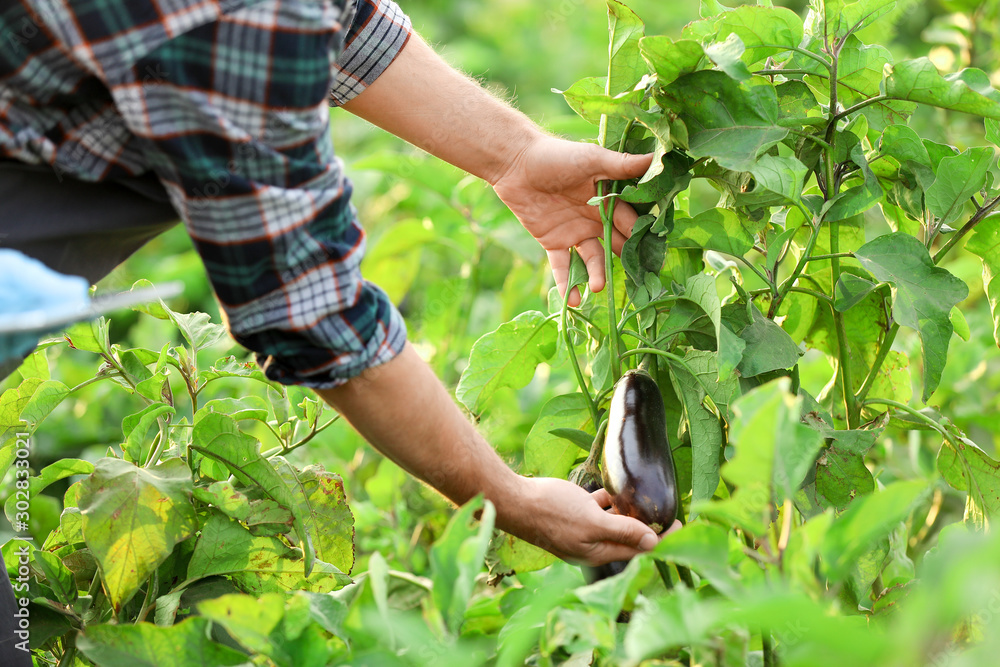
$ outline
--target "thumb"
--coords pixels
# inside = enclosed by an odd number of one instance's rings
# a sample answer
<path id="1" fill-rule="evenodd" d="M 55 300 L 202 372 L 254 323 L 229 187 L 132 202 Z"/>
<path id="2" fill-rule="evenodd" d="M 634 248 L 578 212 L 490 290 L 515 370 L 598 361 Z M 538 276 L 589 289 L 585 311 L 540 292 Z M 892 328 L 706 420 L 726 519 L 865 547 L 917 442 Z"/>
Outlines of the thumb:
<path id="1" fill-rule="evenodd" d="M 598 159 L 598 180 L 623 180 L 640 177 L 646 172 L 652 162 L 653 154 L 627 154 L 601 148 L 601 153 Z"/>
<path id="2" fill-rule="evenodd" d="M 642 522 L 633 518 L 609 513 L 605 513 L 605 520 L 602 526 L 606 534 L 605 541 L 614 542 L 632 547 L 640 551 L 649 551 L 657 546 L 659 539 L 654 530 Z"/>

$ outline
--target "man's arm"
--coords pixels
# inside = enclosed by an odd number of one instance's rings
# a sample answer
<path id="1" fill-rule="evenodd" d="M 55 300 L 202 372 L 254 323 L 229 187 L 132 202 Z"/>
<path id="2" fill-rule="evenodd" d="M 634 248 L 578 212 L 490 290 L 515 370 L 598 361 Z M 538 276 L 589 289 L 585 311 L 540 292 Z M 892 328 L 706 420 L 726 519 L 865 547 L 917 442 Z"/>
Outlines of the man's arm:
<path id="1" fill-rule="evenodd" d="M 415 33 L 389 67 L 359 95 L 343 105 L 347 110 L 490 183 L 523 224 L 546 250 L 561 294 L 565 292 L 571 247 L 576 246 L 589 267 L 591 289 L 598 292 L 604 285 L 603 228 L 596 208 L 587 204 L 600 180 L 638 177 L 648 168 L 650 156 L 626 156 L 588 144 L 566 141 L 547 135 L 524 115 L 500 101 L 448 65 Z M 596 564 L 628 558 L 656 544 L 656 533 L 639 521 L 605 512 L 599 503 L 607 503 L 607 493 L 589 494 L 569 481 L 547 478 L 525 478 L 514 473 L 476 431 L 426 364 L 407 346 L 402 354 L 335 389 L 320 392 L 373 446 L 458 504 L 481 492 L 497 506 L 497 526 L 565 558 Z M 637 216 L 627 204 L 616 207 L 613 249 L 618 253 Z M 571 304 L 579 303 L 579 293 L 571 295 Z"/>
<path id="2" fill-rule="evenodd" d="M 322 398 L 344 415 L 367 441 L 416 477 L 422 479 L 459 505 L 481 491 L 497 508 L 497 526 L 565 558 L 594 565 L 631 558 L 641 551 L 651 549 L 658 541 L 653 530 L 638 520 L 605 512 L 595 497 L 568 481 L 551 478 L 526 478 L 513 473 L 455 405 L 446 389 L 408 343 L 402 353 L 387 363 L 372 368 L 338 388 L 317 391 Z"/>
<path id="3" fill-rule="evenodd" d="M 476 83 L 450 67 L 416 34 L 412 34 L 406 45 L 389 67 L 359 95 L 342 107 L 450 163 L 486 180 L 546 251 L 561 295 L 565 292 L 570 261 L 569 248 L 575 246 L 588 266 L 591 291 L 600 291 L 605 284 L 603 230 L 598 209 L 586 203 L 596 192 L 597 181 L 640 177 L 650 165 L 651 155 L 626 155 L 584 143 L 567 141 L 548 135 L 523 114 L 493 97 Z M 613 249 L 618 254 L 638 216 L 628 204 L 617 203 L 614 213 Z M 574 290 L 569 305 L 579 305 L 579 294 Z"/>

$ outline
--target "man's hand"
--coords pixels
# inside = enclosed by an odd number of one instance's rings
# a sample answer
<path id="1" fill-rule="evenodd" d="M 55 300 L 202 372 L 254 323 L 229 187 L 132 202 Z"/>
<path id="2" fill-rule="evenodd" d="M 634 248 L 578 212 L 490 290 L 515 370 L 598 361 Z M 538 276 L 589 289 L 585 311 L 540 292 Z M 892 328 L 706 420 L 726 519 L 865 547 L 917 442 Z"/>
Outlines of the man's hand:
<path id="1" fill-rule="evenodd" d="M 345 109 L 383 128 L 442 159 L 486 180 L 546 251 L 560 294 L 565 295 L 570 259 L 569 248 L 576 246 L 588 267 L 591 291 L 600 291 L 605 283 L 603 233 L 598 207 L 586 204 L 596 193 L 597 181 L 637 178 L 647 171 L 652 155 L 626 155 L 590 144 L 563 140 L 547 135 L 524 115 L 495 98 L 476 83 L 450 67 L 415 33 L 394 62 L 361 94 L 344 105 Z M 614 208 L 613 252 L 619 253 L 637 218 L 630 205 L 619 201 Z M 575 289 L 569 304 L 579 305 L 579 293 Z"/>
<path id="2" fill-rule="evenodd" d="M 552 478 L 525 478 L 525 503 L 520 512 L 507 519 L 509 525 L 501 527 L 571 562 L 597 566 L 613 561 L 626 560 L 655 547 L 659 539 L 652 529 L 636 519 L 617 515 L 601 509 L 610 506 L 610 495 L 603 489 L 590 493 L 568 481 Z M 676 521 L 663 535 L 679 529 L 682 525 Z"/>
<path id="3" fill-rule="evenodd" d="M 565 296 L 570 266 L 569 249 L 575 246 L 588 267 L 590 291 L 599 293 L 606 283 L 604 248 L 602 244 L 603 228 L 598 207 L 586 204 L 596 194 L 598 181 L 638 178 L 648 169 L 653 155 L 631 155 L 614 152 L 595 145 L 563 140 L 545 135 L 538 135 L 518 155 L 494 185 L 495 192 L 546 251 L 560 296 Z M 615 254 L 619 254 L 637 219 L 637 215 L 630 205 L 618 201 L 614 207 L 612 248 Z M 580 293 L 575 287 L 569 302 L 571 306 L 579 305 Z"/>

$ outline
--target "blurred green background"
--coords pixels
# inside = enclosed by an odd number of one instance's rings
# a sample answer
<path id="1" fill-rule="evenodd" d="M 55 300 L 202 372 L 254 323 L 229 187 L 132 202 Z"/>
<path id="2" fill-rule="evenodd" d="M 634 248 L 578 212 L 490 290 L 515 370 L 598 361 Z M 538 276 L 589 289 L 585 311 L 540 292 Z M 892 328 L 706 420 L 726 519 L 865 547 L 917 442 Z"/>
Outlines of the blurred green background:
<path id="1" fill-rule="evenodd" d="M 355 201 L 370 238 L 364 272 L 389 292 L 406 317 L 412 342 L 450 388 L 455 386 L 476 338 L 526 310 L 546 310 L 552 281 L 543 253 L 483 182 L 472 178 L 337 108 L 331 111 L 333 141 L 355 184 Z M 574 115 L 552 88 L 564 89 L 580 78 L 600 74 L 607 65 L 606 6 L 595 0 L 555 0 L 547 4 L 526 0 L 428 0 L 402 4 L 416 28 L 451 63 L 477 79 L 555 134 L 592 142 L 597 129 Z M 447 504 L 362 443 L 347 425 L 339 424 L 293 455 L 299 465 L 318 462 L 343 475 L 357 522 L 358 570 L 365 570 L 364 554 L 379 549 L 394 567 L 420 573 L 426 569 L 424 546 L 432 541 L 447 519 Z M 888 46 L 898 58 L 930 55 L 940 68 L 953 71 L 972 64 L 987 71 L 1000 83 L 997 43 L 999 3 L 964 0 L 900 0 L 894 14 L 894 28 L 861 37 Z M 971 342 L 954 344 L 942 384 L 931 400 L 988 450 L 995 448 L 1000 430 L 1000 355 L 992 339 L 990 312 L 983 295 L 979 259 L 957 252 L 948 267 L 970 285 L 971 295 L 962 307 L 973 331 Z M 140 408 L 115 387 L 103 382 L 61 405 L 35 436 L 36 469 L 61 456 L 96 458 L 121 440 L 121 419 Z M 127 289 L 140 277 L 155 283 L 181 279 L 187 288 L 171 305 L 178 311 L 202 310 L 218 321 L 218 310 L 200 263 L 181 225 L 149 244 L 100 284 L 100 290 Z M 523 442 L 546 399 L 576 389 L 566 364 L 543 367 L 525 390 L 501 392 L 481 421 L 483 433 L 517 467 Z M 928 469 L 939 444 L 920 432 L 888 435 L 873 456 L 875 466 Z M 963 147 L 985 144 L 983 125 L 960 115 L 924 109 L 912 122 L 921 134 Z M 628 4 L 647 22 L 647 34 L 676 35 L 684 24 L 699 17 L 698 0 L 634 0 Z M 166 323 L 128 311 L 112 316 L 112 340 L 158 350 L 176 332 Z M 71 386 L 92 376 L 98 365 L 93 356 L 57 346 L 48 355 L 62 380 Z M 827 378 L 830 365 L 813 354 L 803 368 L 803 377 Z M 714 190 L 692 192 L 692 208 L 714 206 Z M 247 354 L 239 347 L 222 344 L 205 354 Z M 897 346 L 915 352 L 916 337 L 901 336 Z M 871 218 L 872 233 L 881 233 L 886 227 L 876 211 Z M 774 2 L 804 12 L 806 0 Z"/>

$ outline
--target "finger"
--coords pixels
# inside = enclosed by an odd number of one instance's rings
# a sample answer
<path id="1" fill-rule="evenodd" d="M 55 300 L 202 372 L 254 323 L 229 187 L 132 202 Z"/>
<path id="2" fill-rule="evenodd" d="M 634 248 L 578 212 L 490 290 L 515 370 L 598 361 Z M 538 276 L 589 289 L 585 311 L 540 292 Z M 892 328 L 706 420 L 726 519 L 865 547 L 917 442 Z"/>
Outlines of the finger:
<path id="1" fill-rule="evenodd" d="M 668 529 L 658 535 L 661 539 L 665 536 L 672 533 L 679 531 L 683 526 L 682 522 L 675 520 Z"/>
<path id="2" fill-rule="evenodd" d="M 596 177 L 599 180 L 623 180 L 635 178 L 642 176 L 650 166 L 653 157 L 653 153 L 636 155 L 617 152 L 594 146 L 601 152 L 597 154 L 597 169 L 598 173 Z"/>
<path id="3" fill-rule="evenodd" d="M 627 240 L 625 236 L 620 233 L 617 229 L 612 229 L 612 249 L 615 254 L 620 256 L 625 242 Z"/>
<path id="4" fill-rule="evenodd" d="M 590 291 L 595 293 L 599 292 L 603 289 L 606 282 L 604 260 L 604 250 L 603 246 L 599 240 L 595 238 L 591 238 L 583 241 L 576 246 L 581 257 L 584 261 L 588 270 Z"/>
<path id="5" fill-rule="evenodd" d="M 626 561 L 635 557 L 643 552 L 631 547 L 611 542 L 605 542 L 597 546 L 588 557 L 587 561 L 592 566 L 603 565 L 615 561 Z"/>
<path id="6" fill-rule="evenodd" d="M 659 543 L 659 538 L 651 528 L 637 519 L 616 514 L 604 513 L 599 520 L 598 527 L 602 534 L 599 539 L 605 542 L 611 542 L 626 546 L 639 551 L 650 551 Z"/>
<path id="7" fill-rule="evenodd" d="M 611 497 L 609 492 L 605 488 L 601 488 L 591 493 L 591 496 L 603 510 L 611 506 Z"/>
<path id="8" fill-rule="evenodd" d="M 639 216 L 635 211 L 632 206 L 627 203 L 620 201 L 616 203 L 613 213 L 613 219 L 614 227 L 622 233 L 627 238 L 631 236 L 635 224 Z"/>
<path id="9" fill-rule="evenodd" d="M 566 250 L 546 250 L 552 273 L 558 290 L 561 297 L 565 297 L 565 292 L 568 284 L 570 261 L 570 253 Z M 571 296 L 571 306 L 572 304 L 572 294 Z"/>

